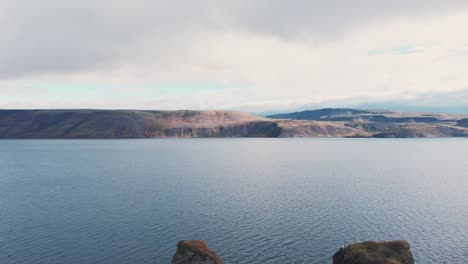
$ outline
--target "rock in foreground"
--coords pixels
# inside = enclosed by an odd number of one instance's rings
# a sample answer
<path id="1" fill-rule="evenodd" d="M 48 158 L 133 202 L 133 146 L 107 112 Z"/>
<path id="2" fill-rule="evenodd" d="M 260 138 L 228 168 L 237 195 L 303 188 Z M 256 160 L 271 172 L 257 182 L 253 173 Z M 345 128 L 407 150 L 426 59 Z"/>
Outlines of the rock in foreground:
<path id="1" fill-rule="evenodd" d="M 398 241 L 378 242 L 369 241 L 348 245 L 348 246 L 339 250 L 333 257 L 333 264 L 414 264 L 414 260 L 411 252 L 409 243 L 406 241 Z"/>
<path id="2" fill-rule="evenodd" d="M 211 250 L 205 242 L 200 240 L 183 240 L 178 242 L 177 251 L 172 260 L 172 264 L 222 264 L 221 258 L 212 250 Z"/>

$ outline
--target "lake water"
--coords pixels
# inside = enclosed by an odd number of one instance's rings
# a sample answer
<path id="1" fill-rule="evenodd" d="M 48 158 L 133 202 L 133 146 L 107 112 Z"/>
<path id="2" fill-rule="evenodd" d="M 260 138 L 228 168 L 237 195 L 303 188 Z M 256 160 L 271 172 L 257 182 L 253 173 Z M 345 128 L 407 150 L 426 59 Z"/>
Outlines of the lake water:
<path id="1" fill-rule="evenodd" d="M 468 255 L 468 139 L 407 139 L 401 140 L 379 139 L 157 139 L 149 140 L 0 140 L 0 264 L 118 264 L 169 263 L 179 239 L 204 239 L 222 257 L 226 264 L 303 263 L 331 263 L 332 255 L 346 241 L 406 239 L 410 242 L 417 264 L 442 263 L 458 264 L 467 263 Z"/>

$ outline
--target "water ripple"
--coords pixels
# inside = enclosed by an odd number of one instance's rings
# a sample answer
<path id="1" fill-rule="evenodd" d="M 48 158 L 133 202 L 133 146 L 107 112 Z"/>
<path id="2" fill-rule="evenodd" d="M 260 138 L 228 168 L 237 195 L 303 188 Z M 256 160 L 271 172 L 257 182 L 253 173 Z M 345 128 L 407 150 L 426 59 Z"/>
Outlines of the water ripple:
<path id="1" fill-rule="evenodd" d="M 53 264 L 57 263 L 84 264 L 169 263 L 179 239 L 204 239 L 219 253 L 227 264 L 302 263 L 322 264 L 331 262 L 331 256 L 342 243 L 367 240 L 407 239 L 411 243 L 417 264 L 443 263 L 461 264 L 466 262 L 468 243 L 468 186 L 466 154 L 468 140 L 399 140 L 224 139 L 220 140 L 176 140 L 0 141 L 0 264 Z"/>

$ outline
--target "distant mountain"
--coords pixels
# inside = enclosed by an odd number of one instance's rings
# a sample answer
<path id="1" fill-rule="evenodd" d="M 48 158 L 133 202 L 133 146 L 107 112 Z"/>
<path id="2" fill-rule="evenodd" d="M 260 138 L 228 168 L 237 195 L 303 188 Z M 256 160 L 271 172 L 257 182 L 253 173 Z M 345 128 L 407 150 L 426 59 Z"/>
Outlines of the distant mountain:
<path id="1" fill-rule="evenodd" d="M 395 112 L 384 110 L 367 110 L 343 108 L 324 108 L 326 109 L 310 110 L 299 112 L 271 115 L 267 118 L 283 120 L 311 120 L 337 124 L 341 123 L 347 126 L 367 132 L 367 134 L 361 132 L 361 135 L 372 137 L 394 137 L 398 138 L 415 137 L 463 137 L 467 136 L 468 120 L 468 115 L 431 113 L 407 113 Z"/>
<path id="2" fill-rule="evenodd" d="M 370 112 L 366 110 L 353 109 L 343 108 L 323 108 L 325 109 L 311 110 L 282 114 L 268 115 L 267 118 L 280 119 L 284 119 L 307 120 L 327 120 L 334 117 L 341 116 L 339 117 L 353 116 L 361 114 L 367 114 Z"/>
<path id="3" fill-rule="evenodd" d="M 326 109 L 310 110 L 299 112 L 271 115 L 267 116 L 268 118 L 279 119 L 306 120 L 329 121 L 363 121 L 374 122 L 397 123 L 410 123 L 414 122 L 431 123 L 438 122 L 443 119 L 447 119 L 447 115 L 443 114 L 413 113 L 403 113 L 384 110 L 366 110 L 342 108 L 324 108 Z M 452 121 L 456 120 L 455 117 Z"/>
<path id="4" fill-rule="evenodd" d="M 246 113 L 222 111 L 151 111 L 129 110 L 2 110 L 0 114 L 0 138 L 141 138 L 164 137 L 227 137 L 248 136 L 268 137 L 277 136 L 279 132 L 276 123 Z"/>
<path id="5" fill-rule="evenodd" d="M 187 110 L 173 111 L 121 110 L 0 110 L 0 139 L 70 139 L 101 138 L 105 139 L 122 138 L 200 137 L 464 137 L 468 136 L 468 115 L 460 115 L 417 113 L 400 113 L 381 110 L 337 109 L 330 108 L 286 114 L 273 115 L 266 118 L 252 115 L 247 113 L 230 111 L 191 111 Z"/>

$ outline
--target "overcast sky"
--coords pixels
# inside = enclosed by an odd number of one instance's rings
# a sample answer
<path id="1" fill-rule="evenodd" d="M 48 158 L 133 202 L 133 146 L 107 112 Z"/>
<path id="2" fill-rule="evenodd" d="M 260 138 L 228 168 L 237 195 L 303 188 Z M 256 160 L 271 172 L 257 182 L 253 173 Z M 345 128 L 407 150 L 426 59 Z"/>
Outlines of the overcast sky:
<path id="1" fill-rule="evenodd" d="M 326 0 L 184 0 L 79 0 L 0 0 L 0 108 L 115 108 L 152 109 L 230 109 L 254 112 L 278 112 L 320 107 L 370 107 L 439 111 L 468 111 L 468 1 L 464 0 Z"/>

